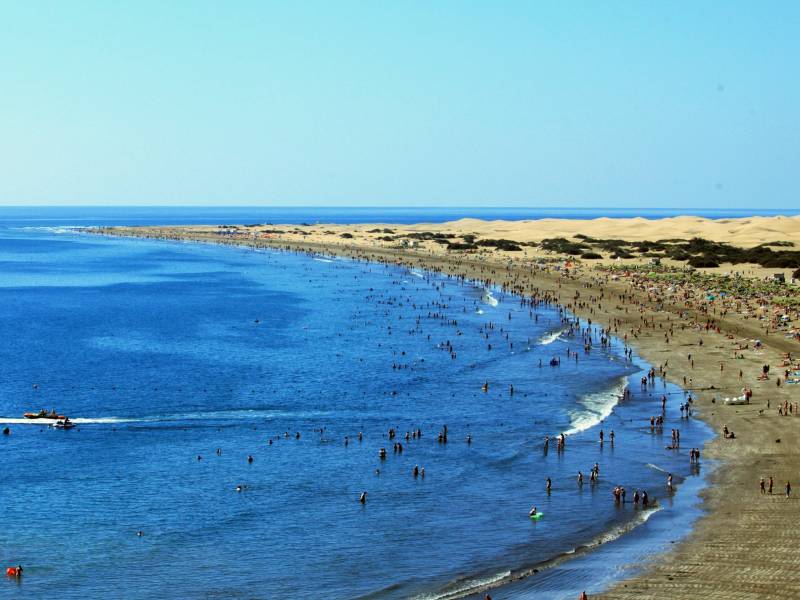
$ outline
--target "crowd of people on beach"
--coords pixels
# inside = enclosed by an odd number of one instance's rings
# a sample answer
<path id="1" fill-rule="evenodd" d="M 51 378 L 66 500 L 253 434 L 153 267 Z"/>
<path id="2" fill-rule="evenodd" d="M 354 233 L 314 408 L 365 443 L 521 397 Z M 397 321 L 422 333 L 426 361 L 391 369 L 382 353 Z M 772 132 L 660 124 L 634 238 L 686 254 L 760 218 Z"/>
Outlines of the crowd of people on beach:
<path id="1" fill-rule="evenodd" d="M 355 258 L 424 269 L 447 276 L 460 283 L 474 281 L 487 285 L 498 284 L 504 291 L 515 294 L 532 309 L 543 305 L 559 308 L 569 329 L 563 335 L 580 341 L 584 353 L 590 353 L 593 343 L 605 347 L 613 337 L 626 343 L 625 358 L 633 359 L 633 345 L 643 336 L 658 336 L 666 349 L 675 344 L 676 333 L 681 332 L 697 335 L 695 349 L 687 354 L 682 381 L 689 394 L 680 407 L 681 423 L 695 415 L 693 391 L 709 391 L 696 383 L 695 361 L 701 364 L 705 356 L 703 336 L 707 334 L 725 335 L 719 321 L 735 310 L 750 319 L 758 300 L 751 298 L 744 299 L 729 295 L 707 300 L 693 282 L 671 280 L 655 281 L 644 273 L 634 272 L 625 276 L 626 291 L 613 291 L 609 285 L 613 271 L 601 271 L 591 276 L 584 270 L 581 274 L 583 289 L 565 300 L 557 290 L 537 286 L 533 281 L 538 269 L 552 275 L 553 266 L 530 267 L 530 276 L 522 276 L 518 264 L 451 258 L 443 262 L 407 255 L 377 254 L 368 249 L 353 248 L 348 252 Z M 487 323 L 479 333 L 484 337 L 487 352 L 495 352 L 500 344 L 513 345 L 501 323 Z M 604 303 L 613 306 L 620 317 L 606 316 L 607 326 L 603 328 L 592 327 L 591 317 L 586 328 L 568 314 L 579 312 L 602 316 Z M 641 379 L 641 390 L 654 390 L 657 378 L 667 381 L 668 360 L 657 368 L 653 367 Z M 660 435 L 668 421 L 678 418 L 666 414 L 667 397 L 660 398 L 660 413 L 652 416 L 649 424 L 651 433 Z M 459 324 L 443 303 L 439 306 L 431 306 L 426 318 L 436 319 L 458 331 Z M 777 380 L 778 387 L 796 377 L 800 384 L 800 366 L 787 354 L 786 368 Z M 453 338 L 438 342 L 438 348 L 453 360 L 459 360 L 458 337 L 462 333 L 456 333 Z M 785 401 L 777 406 L 779 416 L 798 415 L 797 403 Z M 646 492 L 635 489 L 632 503 L 648 508 L 653 502 Z M 671 431 L 669 451 L 680 451 L 680 428 L 674 427 Z M 627 493 L 624 485 L 615 485 L 612 491 L 615 503 L 625 504 Z M 774 482 L 771 476 L 760 480 L 760 492 L 766 495 L 772 494 Z M 400 355 L 391 367 L 395 369 L 414 369 L 414 363 Z M 737 341 L 732 360 L 742 360 L 749 344 Z M 565 269 L 558 272 L 559 281 L 575 281 L 577 276 L 574 270 Z M 690 448 L 689 461 L 695 468 L 700 462 L 700 448 Z M 562 433 L 556 437 L 558 452 L 565 452 L 568 437 Z M 604 430 L 599 430 L 600 443 L 615 443 L 613 429 L 606 438 Z M 737 440 L 736 434 L 725 425 L 722 429 L 723 439 Z M 666 478 L 666 492 L 675 491 L 675 480 L 670 472 Z M 759 376 L 760 381 L 770 380 L 770 365 L 764 365 Z M 569 348 L 566 353 L 567 361 L 579 361 L 579 353 Z M 599 479 L 599 466 L 596 462 L 590 471 L 590 481 Z M 488 393 L 497 384 L 484 379 L 481 391 Z M 437 442 L 447 444 L 447 427 L 437 434 Z M 561 365 L 562 357 L 554 355 L 548 364 L 555 369 Z M 513 383 L 505 382 L 503 386 L 510 396 L 517 393 Z M 682 305 L 682 309 L 670 313 L 665 310 L 668 305 Z M 547 494 L 552 491 L 553 481 L 547 476 L 545 487 Z M 424 469 L 414 466 L 413 477 L 424 476 Z M 393 453 L 403 453 L 402 444 L 394 442 Z M 791 497 L 791 482 L 785 482 L 785 497 Z M 358 500 L 365 505 L 367 493 L 364 489 Z M 661 311 L 662 318 L 656 320 L 650 311 Z M 631 389 L 625 389 L 623 400 L 631 398 Z M 551 440 L 548 436 L 543 444 L 546 453 Z M 583 472 L 578 472 L 578 484 L 583 485 Z M 386 460 L 386 450 L 382 447 L 380 459 Z M 746 377 L 742 370 L 738 369 L 739 381 Z M 725 363 L 720 361 L 719 372 L 725 371 Z M 754 342 L 754 350 L 760 350 L 761 342 Z M 727 333 L 728 340 L 735 342 L 733 333 Z M 287 245 L 287 249 L 297 250 L 299 246 Z M 473 444 L 472 435 L 467 435 L 468 444 Z M 747 400 L 753 391 L 746 387 Z M 535 505 L 528 513 L 538 514 Z"/>

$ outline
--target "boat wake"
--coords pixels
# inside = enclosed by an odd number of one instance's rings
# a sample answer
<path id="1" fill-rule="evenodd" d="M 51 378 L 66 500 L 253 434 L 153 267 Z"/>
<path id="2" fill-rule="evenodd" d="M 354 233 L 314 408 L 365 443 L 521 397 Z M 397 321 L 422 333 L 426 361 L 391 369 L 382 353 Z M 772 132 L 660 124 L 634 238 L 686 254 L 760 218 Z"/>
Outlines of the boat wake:
<path id="1" fill-rule="evenodd" d="M 142 419 L 113 417 L 98 417 L 96 418 L 70 418 L 70 421 L 76 424 L 106 424 L 125 423 L 142 422 Z M 0 417 L 0 424 L 37 425 L 52 425 L 56 423 L 58 419 L 43 418 L 33 419 L 5 417 Z"/>
<path id="2" fill-rule="evenodd" d="M 229 421 L 287 419 L 291 418 L 296 419 L 314 418 L 328 416 L 332 413 L 325 411 L 289 411 L 266 409 L 236 409 L 215 411 L 179 413 L 138 417 L 120 417 L 116 416 L 96 417 L 70 417 L 71 421 L 77 425 L 84 424 L 103 424 L 166 423 L 208 421 Z M 56 423 L 57 419 L 31 419 L 0 416 L 0 424 L 35 425 L 51 425 Z"/>
<path id="3" fill-rule="evenodd" d="M 609 389 L 585 395 L 579 401 L 582 409 L 570 411 L 571 423 L 571 428 L 564 433 L 568 435 L 573 435 L 591 428 L 605 420 L 611 413 L 622 397 L 627 385 L 627 376 L 623 376 Z"/>

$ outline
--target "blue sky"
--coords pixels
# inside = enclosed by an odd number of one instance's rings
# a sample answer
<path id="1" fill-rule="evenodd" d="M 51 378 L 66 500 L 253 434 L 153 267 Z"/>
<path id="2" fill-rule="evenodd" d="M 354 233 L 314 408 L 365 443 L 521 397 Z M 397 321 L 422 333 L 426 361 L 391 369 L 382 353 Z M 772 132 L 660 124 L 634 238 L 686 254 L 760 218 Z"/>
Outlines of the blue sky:
<path id="1" fill-rule="evenodd" d="M 506 206 L 797 208 L 800 155 L 800 2 L 480 2 L 462 1 L 148 2 L 0 2 L 0 204 L 110 204 Z"/>

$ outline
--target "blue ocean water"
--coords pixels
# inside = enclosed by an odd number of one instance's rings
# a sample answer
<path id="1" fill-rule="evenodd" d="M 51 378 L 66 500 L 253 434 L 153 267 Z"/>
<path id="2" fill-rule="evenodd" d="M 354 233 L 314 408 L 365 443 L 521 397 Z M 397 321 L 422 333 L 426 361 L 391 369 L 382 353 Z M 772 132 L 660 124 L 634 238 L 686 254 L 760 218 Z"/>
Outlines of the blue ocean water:
<path id="1" fill-rule="evenodd" d="M 341 259 L 213 246 L 93 237 L 62 230 L 58 214 L 36 222 L 6 222 L 0 233 L 0 420 L 12 429 L 0 442 L 7 469 L 1 494 L 0 565 L 24 564 L 23 581 L 3 580 L 2 595 L 14 598 L 232 598 L 453 598 L 479 584 L 548 560 L 643 520 L 643 512 L 614 504 L 610 490 L 617 484 L 650 491 L 663 508 L 649 521 L 674 518 L 664 484 L 667 471 L 680 481 L 692 474 L 687 451 L 709 437 L 702 423 L 678 419 L 684 393 L 670 385 L 640 390 L 641 366 L 624 360 L 620 343 L 584 355 L 582 339 L 570 337 L 555 308 L 522 306 L 512 295 L 426 273 Z M 666 429 L 681 427 L 682 450 L 665 452 L 667 438 L 649 433 L 648 416 L 659 413 L 661 393 L 669 395 Z M 23 412 L 52 407 L 73 417 L 80 427 L 64 433 L 21 418 Z M 543 437 L 569 431 L 567 452 L 543 451 Z M 597 443 L 600 427 L 616 432 L 615 445 Z M 589 485 L 588 474 L 595 461 L 601 466 L 600 482 Z M 546 515 L 536 523 L 526 517 L 533 503 Z M 617 404 L 619 393 L 632 380 L 632 399 Z M 562 357 L 560 367 L 546 366 L 552 356 Z M 574 479 L 580 469 L 587 479 L 581 488 Z M 418 428 L 423 436 L 406 440 L 405 434 Z M 425 478 L 411 474 L 415 465 L 425 469 Z M 436 441 L 446 424 L 448 443 Z M 567 359 L 567 348 L 578 352 L 579 360 Z M 552 493 L 545 492 L 545 478 L 553 479 Z"/>
<path id="2" fill-rule="evenodd" d="M 79 226 L 175 224 L 314 223 L 399 223 L 443 222 L 466 218 L 513 220 L 551 218 L 574 219 L 591 219 L 603 217 L 642 217 L 656 219 L 690 214 L 708 218 L 727 218 L 800 214 L 800 208 L 760 209 L 756 210 L 699 208 L 686 209 L 658 208 L 578 208 L 544 207 L 521 208 L 507 207 L 477 208 L 437 207 L 235 207 L 87 206 L 42 207 L 32 206 L 0 206 L 0 227 L 43 226 Z"/>

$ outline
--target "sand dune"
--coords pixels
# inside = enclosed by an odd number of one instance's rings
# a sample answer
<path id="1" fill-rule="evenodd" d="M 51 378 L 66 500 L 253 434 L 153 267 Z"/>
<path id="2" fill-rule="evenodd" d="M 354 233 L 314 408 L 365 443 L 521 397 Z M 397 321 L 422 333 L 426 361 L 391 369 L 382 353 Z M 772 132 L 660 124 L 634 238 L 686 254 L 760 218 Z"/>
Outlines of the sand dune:
<path id="1" fill-rule="evenodd" d="M 571 237 L 577 234 L 598 238 L 616 238 L 633 241 L 699 237 L 746 247 L 754 246 L 765 242 L 790 241 L 800 245 L 800 216 L 753 217 L 717 220 L 688 216 L 660 219 L 630 218 L 601 218 L 589 220 L 552 219 L 514 221 L 483 221 L 476 219 L 466 219 L 440 224 L 420 224 L 399 229 L 473 233 L 486 237 L 502 235 L 511 239 L 524 242 L 537 241 L 552 237 Z"/>
<path id="2" fill-rule="evenodd" d="M 485 238 L 505 238 L 520 242 L 538 242 L 546 238 L 561 237 L 569 238 L 579 234 L 601 239 L 622 239 L 627 241 L 702 238 L 743 247 L 750 247 L 767 242 L 788 241 L 800 246 L 800 215 L 794 216 L 755 217 L 729 219 L 710 219 L 692 216 L 683 216 L 660 219 L 630 218 L 600 218 L 588 220 L 558 219 L 546 219 L 511 221 L 494 220 L 488 221 L 471 218 L 466 218 L 444 223 L 422 223 L 411 225 L 380 223 L 339 225 L 333 224 L 316 224 L 299 228 L 306 231 L 319 233 L 321 228 L 336 233 L 348 232 L 366 238 L 369 231 L 376 228 L 387 228 L 397 233 L 418 231 L 430 231 L 457 234 L 473 234 Z"/>

